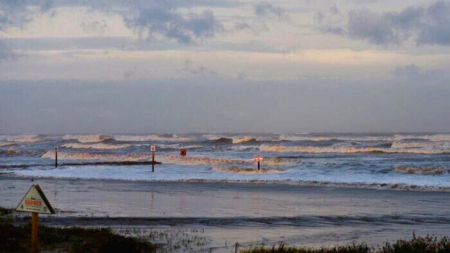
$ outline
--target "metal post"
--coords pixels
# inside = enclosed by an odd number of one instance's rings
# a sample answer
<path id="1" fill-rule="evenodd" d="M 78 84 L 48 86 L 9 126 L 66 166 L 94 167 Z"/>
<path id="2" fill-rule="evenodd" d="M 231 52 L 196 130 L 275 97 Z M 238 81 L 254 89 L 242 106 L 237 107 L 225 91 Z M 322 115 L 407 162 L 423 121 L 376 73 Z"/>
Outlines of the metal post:
<path id="1" fill-rule="evenodd" d="M 154 159 L 155 153 L 156 152 L 152 151 L 152 172 L 154 172 L 155 160 Z"/>
<path id="2" fill-rule="evenodd" d="M 258 172 L 260 169 L 260 161 L 258 161 Z"/>
<path id="3" fill-rule="evenodd" d="M 32 234 L 31 249 L 31 253 L 37 253 L 37 249 L 38 231 L 38 213 L 32 213 Z"/>
<path id="4" fill-rule="evenodd" d="M 58 166 L 58 147 L 55 147 L 55 168 L 59 167 Z"/>

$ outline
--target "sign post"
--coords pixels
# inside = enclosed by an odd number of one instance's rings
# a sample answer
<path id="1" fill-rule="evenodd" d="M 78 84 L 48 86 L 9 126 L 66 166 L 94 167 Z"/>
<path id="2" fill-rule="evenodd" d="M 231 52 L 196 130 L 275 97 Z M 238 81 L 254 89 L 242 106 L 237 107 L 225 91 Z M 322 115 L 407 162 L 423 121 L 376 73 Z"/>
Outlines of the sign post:
<path id="1" fill-rule="evenodd" d="M 260 168 L 260 164 L 263 159 L 263 156 L 261 155 L 255 155 L 254 157 L 254 161 L 257 162 L 257 169 L 259 172 Z"/>
<path id="2" fill-rule="evenodd" d="M 58 166 L 58 148 L 59 147 L 55 146 L 55 168 L 59 167 Z"/>
<path id="3" fill-rule="evenodd" d="M 48 214 L 56 214 L 53 208 L 49 202 L 41 189 L 39 185 L 32 185 L 19 204 L 16 209 L 16 211 L 32 213 L 32 229 L 31 233 L 32 237 L 31 246 L 31 253 L 37 253 L 38 229 L 38 225 L 39 213 Z"/>
<path id="4" fill-rule="evenodd" d="M 154 145 L 153 144 L 150 148 L 150 150 L 152 154 L 152 172 L 154 172 L 155 160 L 154 161 L 155 157 L 156 146 Z"/>

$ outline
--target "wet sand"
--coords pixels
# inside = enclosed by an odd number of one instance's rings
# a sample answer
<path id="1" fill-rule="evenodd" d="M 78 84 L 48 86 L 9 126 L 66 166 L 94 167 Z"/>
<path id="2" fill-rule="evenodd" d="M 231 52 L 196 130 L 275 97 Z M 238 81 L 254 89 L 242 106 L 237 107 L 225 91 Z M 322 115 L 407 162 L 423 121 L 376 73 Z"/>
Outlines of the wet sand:
<path id="1" fill-rule="evenodd" d="M 292 244 L 314 246 L 342 244 L 354 241 L 375 244 L 400 238 L 410 238 L 413 232 L 420 235 L 432 234 L 441 236 L 450 235 L 450 193 L 440 192 L 418 192 L 360 189 L 253 184 L 202 183 L 170 183 L 100 180 L 54 179 L 35 179 L 0 176 L 0 207 L 15 207 L 32 184 L 39 184 L 58 213 L 52 216 L 42 215 L 42 224 L 61 226 L 73 226 L 112 227 L 118 230 L 125 228 L 139 228 L 143 231 L 168 230 L 185 230 L 208 239 L 208 244 L 200 247 L 208 252 L 210 248 L 215 252 L 229 252 L 235 242 L 245 245 L 262 243 L 269 244 L 282 241 Z"/>

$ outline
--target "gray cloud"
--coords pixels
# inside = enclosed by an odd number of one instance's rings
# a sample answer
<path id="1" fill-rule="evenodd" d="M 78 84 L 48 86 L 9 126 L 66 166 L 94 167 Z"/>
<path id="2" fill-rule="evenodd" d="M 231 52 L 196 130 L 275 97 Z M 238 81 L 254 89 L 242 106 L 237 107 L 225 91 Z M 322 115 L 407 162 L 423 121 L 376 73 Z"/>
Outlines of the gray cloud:
<path id="1" fill-rule="evenodd" d="M 450 45 L 450 9 L 450 4 L 445 1 L 438 1 L 428 6 L 414 7 L 406 8 L 399 12 L 376 13 L 366 9 L 353 10 L 348 13 L 348 20 L 346 24 L 337 25 L 327 24 L 321 24 L 321 31 L 326 32 L 345 35 L 352 38 L 365 40 L 373 44 L 382 45 L 398 45 L 411 40 L 418 45 L 432 44 L 439 45 Z M 329 13 L 332 15 L 337 13 Z M 322 16 L 320 20 L 324 19 Z"/>
<path id="2" fill-rule="evenodd" d="M 202 66 L 195 67 L 192 62 L 193 61 L 187 60 L 184 63 L 184 67 L 182 70 L 195 76 L 202 76 L 219 77 L 219 74 L 215 71 L 209 68 Z"/>
<path id="3" fill-rule="evenodd" d="M 260 2 L 262 3 L 255 4 L 254 7 L 254 11 L 256 15 L 264 17 L 269 17 L 284 18 L 288 18 L 288 15 L 284 9 L 280 7 L 272 5 L 271 3 L 265 2 Z"/>
<path id="4" fill-rule="evenodd" d="M 156 38 L 161 37 L 176 41 L 181 43 L 188 44 L 200 39 L 215 37 L 215 34 L 223 30 L 223 26 L 216 18 L 211 10 L 206 10 L 199 14 L 191 13 L 187 15 L 183 15 L 166 4 L 156 4 L 146 8 L 138 9 L 136 13 L 125 17 L 125 22 L 128 27 L 137 31 L 145 36 L 148 40 L 152 40 Z"/>
<path id="5" fill-rule="evenodd" d="M 397 67 L 394 71 L 394 75 L 395 77 L 406 78 L 413 78 L 418 77 L 421 75 L 420 71 L 421 71 L 420 67 L 417 66 L 413 64 L 411 65 L 404 66 L 400 67 Z"/>
<path id="6" fill-rule="evenodd" d="M 15 55 L 12 50 L 2 41 L 0 39 L 0 60 L 3 60 L 12 59 L 16 57 L 16 53 Z"/>

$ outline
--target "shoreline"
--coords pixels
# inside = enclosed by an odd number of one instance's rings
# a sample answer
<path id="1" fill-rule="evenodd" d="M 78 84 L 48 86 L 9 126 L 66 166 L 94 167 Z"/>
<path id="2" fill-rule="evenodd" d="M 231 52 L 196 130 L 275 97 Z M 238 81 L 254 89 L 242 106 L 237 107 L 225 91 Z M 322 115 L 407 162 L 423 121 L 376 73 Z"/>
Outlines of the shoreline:
<path id="1" fill-rule="evenodd" d="M 401 183 L 396 184 L 388 183 L 348 183 L 334 182 L 290 180 L 260 180 L 256 179 L 248 180 L 217 179 L 184 179 L 180 180 L 160 179 L 156 180 L 146 179 L 113 179 L 91 178 L 69 177 L 56 177 L 38 176 L 18 175 L 14 175 L 14 172 L 0 172 L 0 177 L 15 178 L 20 178 L 26 180 L 36 179 L 51 180 L 74 180 L 97 181 L 126 182 L 137 182 L 160 183 L 174 183 L 172 184 L 180 183 L 203 184 L 227 184 L 234 185 L 232 184 L 245 185 L 247 184 L 252 185 L 282 185 L 296 187 L 320 187 L 342 189 L 360 189 L 373 190 L 390 191 L 413 192 L 435 192 L 450 193 L 450 187 L 424 186 L 403 184 Z"/>

